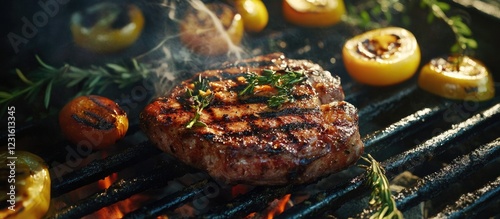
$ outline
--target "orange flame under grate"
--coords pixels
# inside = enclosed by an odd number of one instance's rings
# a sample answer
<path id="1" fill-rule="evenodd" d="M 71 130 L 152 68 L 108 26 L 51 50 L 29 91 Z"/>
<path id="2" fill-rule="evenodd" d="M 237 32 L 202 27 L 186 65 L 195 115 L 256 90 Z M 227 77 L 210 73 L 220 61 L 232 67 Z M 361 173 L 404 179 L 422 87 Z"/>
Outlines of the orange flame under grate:
<path id="1" fill-rule="evenodd" d="M 291 194 L 287 194 L 279 200 L 277 201 L 275 206 L 269 210 L 265 218 L 269 219 L 273 219 L 274 217 L 275 216 L 281 214 L 285 209 L 290 199 Z"/>
<path id="2" fill-rule="evenodd" d="M 279 199 L 277 199 L 270 203 L 269 207 L 263 212 L 261 213 L 255 212 L 251 213 L 244 218 L 247 219 L 272 219 L 276 216 L 284 212 L 287 207 L 290 200 L 291 194 L 286 194 L 286 195 Z"/>

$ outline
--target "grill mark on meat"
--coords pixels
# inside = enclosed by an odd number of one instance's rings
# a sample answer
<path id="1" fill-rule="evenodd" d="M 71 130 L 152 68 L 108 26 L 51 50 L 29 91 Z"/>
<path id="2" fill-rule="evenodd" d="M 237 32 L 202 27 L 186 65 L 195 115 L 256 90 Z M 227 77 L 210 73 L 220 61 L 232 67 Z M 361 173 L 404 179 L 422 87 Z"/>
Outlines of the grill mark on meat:
<path id="1" fill-rule="evenodd" d="M 321 125 L 319 121 L 315 121 L 308 118 L 320 112 L 319 108 L 306 108 L 292 107 L 277 111 L 266 111 L 255 113 L 242 115 L 242 116 L 230 118 L 227 114 L 223 114 L 219 119 L 215 114 L 215 111 L 219 111 L 221 109 L 213 108 L 208 108 L 206 112 L 211 115 L 209 116 L 214 119 L 210 123 L 219 124 L 221 130 L 225 131 L 218 140 L 221 142 L 235 137 L 254 136 L 264 136 L 268 133 L 271 133 L 275 134 L 279 132 L 289 136 L 288 139 L 291 143 L 295 143 L 300 142 L 291 131 L 305 131 L 309 129 L 319 129 Z M 245 126 L 249 126 L 249 128 L 244 128 L 240 131 L 232 131 L 228 130 L 228 127 L 235 127 L 237 123 L 241 123 L 242 120 L 246 122 Z M 283 122 L 283 120 L 293 120 L 291 119 L 286 119 L 287 116 L 292 117 L 295 122 L 287 123 Z M 214 140 L 212 133 L 207 133 L 207 140 Z M 280 126 L 274 126 L 269 124 L 277 124 Z M 226 106 L 225 108 L 231 108 Z"/>
<path id="2" fill-rule="evenodd" d="M 148 105 L 141 114 L 141 126 L 152 142 L 164 151 L 195 167 L 206 170 L 213 178 L 229 183 L 244 183 L 256 185 L 270 185 L 309 182 L 330 173 L 339 171 L 354 163 L 363 152 L 363 145 L 360 139 L 357 123 L 357 111 L 353 106 L 343 101 L 344 96 L 338 76 L 332 76 L 318 65 L 306 60 L 286 60 L 283 55 L 277 53 L 244 60 L 240 62 L 222 64 L 220 69 L 214 69 L 201 72 L 173 89 L 168 97 L 160 98 Z M 264 69 L 282 72 L 286 70 L 303 71 L 309 79 L 305 83 L 294 86 L 293 91 L 294 102 L 287 102 L 277 109 L 272 109 L 267 106 L 267 102 L 273 91 L 267 88 L 258 88 L 254 95 L 237 96 L 248 85 L 240 78 L 248 72 L 262 73 Z M 186 98 L 185 93 L 190 83 L 198 79 L 199 74 L 210 81 L 210 88 L 214 95 L 214 100 L 201 112 L 200 121 L 206 123 L 208 127 L 185 128 L 185 124 L 194 116 L 194 112 Z"/>
<path id="3" fill-rule="evenodd" d="M 270 99 L 270 97 L 264 96 L 258 96 L 252 95 L 254 96 L 250 96 L 238 97 L 238 101 L 229 102 L 218 100 L 215 99 L 211 102 L 209 107 L 234 106 L 236 105 L 247 104 L 260 104 L 258 103 L 266 104 Z M 311 98 L 313 96 L 309 95 L 292 95 L 295 101 L 306 100 Z"/>
<path id="4" fill-rule="evenodd" d="M 321 124 L 313 123 L 291 123 L 289 124 L 285 124 L 281 126 L 277 127 L 272 127 L 264 129 L 254 126 L 248 129 L 243 130 L 238 132 L 226 132 L 220 136 L 221 139 L 225 139 L 233 137 L 256 136 L 264 136 L 268 133 L 272 133 L 274 134 L 278 132 L 288 135 L 292 135 L 291 131 L 302 130 L 308 129 L 319 128 Z M 209 140 L 214 140 L 213 133 L 204 133 L 205 138 Z M 292 141 L 293 143 L 299 142 L 295 137 Z"/>
<path id="5" fill-rule="evenodd" d="M 270 118 L 282 116 L 287 115 L 292 115 L 299 114 L 297 115 L 309 114 L 318 113 L 320 112 L 319 108 L 303 108 L 293 107 L 291 108 L 287 108 L 283 110 L 279 111 L 275 111 L 263 112 L 259 113 L 258 115 L 263 118 Z"/>
<path id="6" fill-rule="evenodd" d="M 251 123 L 256 120 L 262 120 L 275 118 L 276 122 L 284 116 L 292 115 L 304 117 L 306 115 L 311 115 L 316 114 L 321 112 L 319 108 L 306 108 L 294 107 L 284 108 L 283 110 L 273 111 L 250 112 L 247 114 L 242 114 L 239 116 L 229 116 L 231 110 L 234 114 L 239 113 L 238 108 L 243 112 L 245 111 L 245 108 L 249 108 L 249 105 L 235 107 L 231 106 L 212 107 L 207 109 L 205 111 L 209 116 L 211 120 L 210 123 L 216 123 L 220 124 L 236 122 L 243 121 L 247 121 Z"/>

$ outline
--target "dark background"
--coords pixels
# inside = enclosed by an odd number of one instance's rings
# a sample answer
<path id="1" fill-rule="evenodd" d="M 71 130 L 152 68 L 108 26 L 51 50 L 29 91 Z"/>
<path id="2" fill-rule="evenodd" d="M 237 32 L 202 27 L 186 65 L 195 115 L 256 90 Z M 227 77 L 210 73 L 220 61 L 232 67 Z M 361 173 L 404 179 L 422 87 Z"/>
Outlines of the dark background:
<path id="1" fill-rule="evenodd" d="M 170 19 L 168 15 L 170 8 L 162 6 L 163 2 L 159 0 L 127 1 L 136 3 L 144 12 L 146 19 L 145 28 L 139 40 L 132 46 L 119 53 L 106 55 L 93 53 L 80 48 L 73 43 L 69 27 L 71 14 L 75 11 L 100 1 L 66 0 L 67 4 L 59 4 L 57 0 L 12 0 L 5 1 L 0 9 L 0 16 L 3 26 L 0 30 L 0 66 L 2 66 L 0 85 L 0 90 L 11 89 L 24 85 L 15 74 L 15 68 L 22 70 L 29 79 L 30 72 L 38 68 L 35 55 L 39 56 L 44 62 L 57 67 L 67 63 L 84 68 L 93 65 L 97 66 L 131 58 L 150 50 L 166 37 L 172 37 L 167 46 L 172 52 L 171 61 L 179 65 L 177 67 L 187 74 L 191 74 L 224 59 L 226 57 L 199 57 L 189 53 L 175 37 L 178 33 L 176 20 Z M 353 82 L 346 72 L 342 63 L 341 51 L 344 41 L 369 29 L 345 23 L 340 23 L 330 28 L 302 28 L 288 24 L 282 17 L 280 0 L 265 0 L 270 16 L 269 23 L 265 30 L 258 34 L 245 34 L 242 44 L 248 55 L 259 55 L 277 51 L 284 52 L 289 58 L 309 59 L 320 64 L 326 69 L 340 76 L 344 85 L 363 86 Z M 383 26 L 402 26 L 413 32 L 419 43 L 422 53 L 421 65 L 425 64 L 433 58 L 446 55 L 454 41 L 454 37 L 450 29 L 441 21 L 436 19 L 432 24 L 427 22 L 428 9 L 419 8 L 419 0 L 401 0 L 407 10 L 402 14 L 393 13 L 392 20 L 387 22 L 383 17 L 373 18 Z M 484 62 L 491 71 L 495 80 L 500 81 L 500 32 L 500 15 L 491 12 L 500 11 L 500 5 L 494 1 L 481 1 L 488 6 L 488 14 L 474 7 L 466 6 L 449 1 L 453 8 L 451 13 L 464 15 L 464 20 L 470 27 L 479 45 L 470 55 Z M 19 45 L 19 52 L 15 52 L 8 38 L 9 32 L 22 36 L 23 17 L 32 22 L 34 15 L 44 10 L 38 3 L 55 2 L 59 8 L 53 16 L 47 15 L 48 20 L 44 26 L 37 28 L 37 33 L 31 38 L 26 38 L 28 43 Z M 62 90 L 53 95 L 55 109 L 59 109 L 78 88 L 74 90 Z M 21 100 L 14 104 L 19 107 L 19 114 L 35 114 L 46 109 L 40 106 L 25 106 L 25 101 Z M 176 3 L 175 18 L 182 16 L 187 3 L 179 0 L 171 0 L 167 3 Z M 360 5 L 368 1 L 355 0 L 345 2 L 351 5 Z M 113 99 L 119 97 L 120 91 L 106 95 Z M 280 47 L 280 42 L 286 42 L 286 47 Z M 461 1 L 467 4 L 475 1 Z M 305 51 L 306 46 L 311 49 Z M 417 78 L 418 72 L 413 79 Z"/>

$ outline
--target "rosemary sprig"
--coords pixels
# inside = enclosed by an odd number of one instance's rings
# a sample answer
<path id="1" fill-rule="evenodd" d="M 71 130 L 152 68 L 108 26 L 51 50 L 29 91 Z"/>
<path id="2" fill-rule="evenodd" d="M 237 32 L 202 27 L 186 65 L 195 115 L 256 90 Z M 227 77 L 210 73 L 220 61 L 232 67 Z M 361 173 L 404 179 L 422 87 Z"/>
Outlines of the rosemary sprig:
<path id="1" fill-rule="evenodd" d="M 202 110 L 208 106 L 212 100 L 214 95 L 209 86 L 209 80 L 200 76 L 197 81 L 192 84 L 193 88 L 187 88 L 186 91 L 187 99 L 190 104 L 190 107 L 195 110 L 195 116 L 186 124 L 186 128 L 192 128 L 193 126 L 197 126 L 206 127 L 207 125 L 203 122 L 199 120 L 201 115 Z"/>
<path id="2" fill-rule="evenodd" d="M 371 197 L 369 202 L 370 206 L 379 209 L 369 218 L 371 219 L 375 218 L 384 219 L 402 219 L 403 215 L 397 208 L 389 187 L 389 183 L 387 178 L 385 175 L 385 171 L 373 157 L 369 154 L 366 156 L 369 158 L 361 157 L 370 164 L 368 165 L 358 165 L 367 170 L 366 181 L 367 185 L 371 187 L 372 191 L 371 193 Z"/>
<path id="3" fill-rule="evenodd" d="M 243 76 L 246 80 L 248 84 L 238 95 L 241 96 L 254 94 L 254 90 L 256 86 L 261 85 L 269 85 L 277 90 L 277 95 L 272 96 L 268 101 L 268 106 L 272 108 L 279 108 L 283 104 L 287 102 L 291 102 L 295 101 L 292 92 L 294 85 L 298 84 L 306 80 L 307 78 L 305 74 L 301 72 L 295 71 L 284 70 L 279 72 L 267 69 L 263 69 L 262 75 L 258 75 L 252 72 L 249 72 Z"/>
<path id="4" fill-rule="evenodd" d="M 0 91 L 0 104 L 6 105 L 15 100 L 22 98 L 26 99 L 28 104 L 31 104 L 38 100 L 40 90 L 44 90 L 43 101 L 45 108 L 49 108 L 53 87 L 58 86 L 64 86 L 68 88 L 77 87 L 80 91 L 75 96 L 93 93 L 94 92 L 101 93 L 108 87 L 112 85 L 122 88 L 142 80 L 148 76 L 150 71 L 145 65 L 138 62 L 134 59 L 131 60 L 131 67 L 113 63 L 109 63 L 103 66 L 92 66 L 89 68 L 81 68 L 67 64 L 59 68 L 49 65 L 44 62 L 37 56 L 36 57 L 40 67 L 29 75 L 30 79 L 18 69 L 14 70 L 25 86 L 8 91 Z"/>
<path id="5" fill-rule="evenodd" d="M 345 1 L 347 12 L 345 16 L 343 16 L 343 21 L 351 25 L 357 26 L 363 29 L 367 30 L 379 28 L 386 26 L 398 21 L 402 22 L 402 24 L 398 24 L 397 26 L 401 25 L 408 26 L 410 22 L 410 18 L 405 14 L 406 7 L 404 3 L 400 0 L 377 0 L 375 1 L 365 1 L 359 2 Z M 394 15 L 398 16 L 401 15 L 401 17 L 393 18 Z"/>
<path id="6" fill-rule="evenodd" d="M 434 19 L 436 17 L 442 20 L 450 27 L 453 32 L 455 36 L 456 41 L 454 45 L 450 49 L 451 53 L 454 53 L 460 55 L 456 66 L 459 66 L 462 60 L 462 58 L 467 49 L 473 49 L 477 48 L 477 41 L 472 38 L 472 32 L 470 28 L 463 22 L 461 17 L 457 15 L 455 16 L 448 17 L 445 12 L 450 10 L 450 5 L 447 3 L 435 0 L 421 0 L 421 6 L 429 8 L 431 12 L 427 18 L 428 22 L 432 22 Z"/>

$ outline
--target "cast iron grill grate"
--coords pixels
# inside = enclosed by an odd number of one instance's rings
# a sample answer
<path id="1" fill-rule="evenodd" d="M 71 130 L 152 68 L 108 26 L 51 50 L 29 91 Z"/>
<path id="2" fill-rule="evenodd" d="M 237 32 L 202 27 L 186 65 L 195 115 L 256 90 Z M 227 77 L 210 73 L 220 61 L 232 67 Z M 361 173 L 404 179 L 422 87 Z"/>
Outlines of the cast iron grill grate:
<path id="1" fill-rule="evenodd" d="M 465 193 L 455 201 L 449 201 L 447 206 L 429 216 L 457 216 L 482 214 L 486 205 L 498 202 L 498 182 L 499 170 L 485 167 L 497 163 L 500 151 L 500 139 L 497 134 L 500 129 L 500 105 L 497 99 L 483 103 L 475 103 L 440 100 L 434 106 L 432 101 L 426 101 L 424 106 L 405 116 L 399 117 L 385 127 L 363 135 L 367 153 L 374 154 L 375 158 L 381 162 L 390 178 L 406 170 L 422 171 L 422 169 L 433 169 L 419 180 L 416 186 L 396 195 L 398 207 L 404 211 L 424 201 L 432 199 L 442 191 L 454 184 L 459 184 L 472 174 L 491 177 L 486 183 L 477 185 L 477 189 Z M 164 187 L 172 180 L 188 173 L 194 173 L 198 171 L 174 160 L 163 161 L 150 171 L 139 173 L 135 176 L 117 181 L 107 189 L 90 196 L 54 214 L 51 218 L 79 218 L 143 191 Z M 66 175 L 52 185 L 52 193 L 54 197 L 58 196 L 136 164 L 145 158 L 161 152 L 146 141 L 121 152 L 91 163 L 80 169 Z M 334 185 L 313 195 L 306 201 L 299 203 L 283 212 L 278 218 L 304 218 L 319 217 L 335 213 L 345 202 L 367 194 L 367 189 L 363 183 L 363 173 L 357 173 L 350 177 L 341 180 Z M 255 211 L 260 211 L 268 206 L 271 201 L 286 194 L 301 191 L 309 185 L 295 186 L 257 187 L 245 194 L 212 207 L 209 211 L 195 217 L 210 218 L 226 218 L 243 217 Z M 126 214 L 124 218 L 148 218 L 171 212 L 177 207 L 188 203 L 215 183 L 208 176 L 181 190 L 166 196 Z M 399 116 L 394 109 L 400 109 L 399 104 L 406 104 L 405 100 L 414 101 L 417 97 L 434 98 L 411 86 L 382 101 L 372 102 L 360 108 L 360 128 L 381 118 Z M 458 116 L 463 117 L 464 111 L 460 111 L 455 107 L 473 105 L 474 111 L 467 110 L 467 117 L 457 122 Z M 433 168 L 432 162 L 443 162 L 440 168 Z M 466 194 L 475 194 L 472 198 Z M 421 139 L 417 144 L 416 139 Z"/>
<path id="2" fill-rule="evenodd" d="M 424 201 L 435 204 L 435 210 L 428 212 L 428 217 L 471 218 L 475 217 L 484 218 L 500 215 L 500 209 L 494 208 L 500 204 L 500 169 L 496 168 L 500 162 L 500 138 L 500 96 L 485 102 L 452 101 L 439 98 L 420 90 L 413 79 L 401 85 L 388 88 L 374 88 L 361 86 L 351 82 L 339 63 L 341 47 L 346 38 L 360 31 L 344 26 L 328 29 L 314 30 L 282 27 L 283 22 L 276 22 L 281 25 L 271 27 L 271 32 L 265 33 L 278 42 L 286 42 L 287 47 L 279 48 L 290 58 L 309 58 L 342 78 L 346 99 L 359 109 L 359 124 L 362 137 L 366 147 L 365 152 L 373 155 L 384 167 L 390 179 L 402 172 L 409 171 L 422 177 L 415 186 L 396 194 L 398 208 L 406 211 Z M 363 173 L 354 165 L 340 178 L 336 174 L 309 185 L 264 187 L 260 186 L 230 200 L 219 200 L 215 197 L 210 197 L 212 209 L 193 216 L 200 218 L 231 218 L 244 217 L 253 212 L 258 212 L 268 207 L 271 201 L 286 194 L 299 195 L 313 187 L 315 191 L 306 201 L 295 204 L 276 217 L 285 218 L 358 217 L 364 209 L 345 210 L 346 206 L 369 195 L 364 183 Z M 167 157 L 145 171 L 137 171 L 130 176 L 118 179 L 109 187 L 79 200 L 55 212 L 48 213 L 49 218 L 79 218 L 140 193 L 167 187 L 169 183 L 187 174 L 196 174 L 201 172 Z M 117 172 L 128 170 L 158 157 L 162 152 L 145 139 L 115 154 L 93 161 L 81 168 L 52 180 L 52 197 L 58 198 Z M 124 218 L 151 218 L 165 214 L 175 218 L 174 208 L 192 203 L 194 199 L 204 196 L 217 183 L 205 175 L 183 188 L 147 203 L 141 203 L 138 209 L 125 213 Z M 435 41 L 434 33 L 427 37 L 429 30 L 414 27 L 417 38 L 432 44 L 422 46 L 423 62 L 440 54 L 443 48 L 448 49 L 447 40 Z M 40 123 L 19 127 L 18 133 L 39 128 Z M 251 41 L 254 45 L 267 47 L 270 39 Z M 128 135 L 143 135 L 136 126 L 131 127 Z M 62 154 L 51 155 L 51 159 L 64 162 L 64 150 Z M 491 60 L 494 55 L 480 53 L 481 57 Z M 484 29 L 487 33 L 479 36 L 493 36 L 490 30 Z M 456 193 L 455 187 L 466 187 Z M 499 25 L 495 19 L 490 26 Z M 498 63 L 494 68 L 498 77 Z M 263 48 L 262 53 L 273 49 Z M 268 1 L 277 5 L 280 1 Z M 500 90 L 497 83 L 496 90 Z"/>

